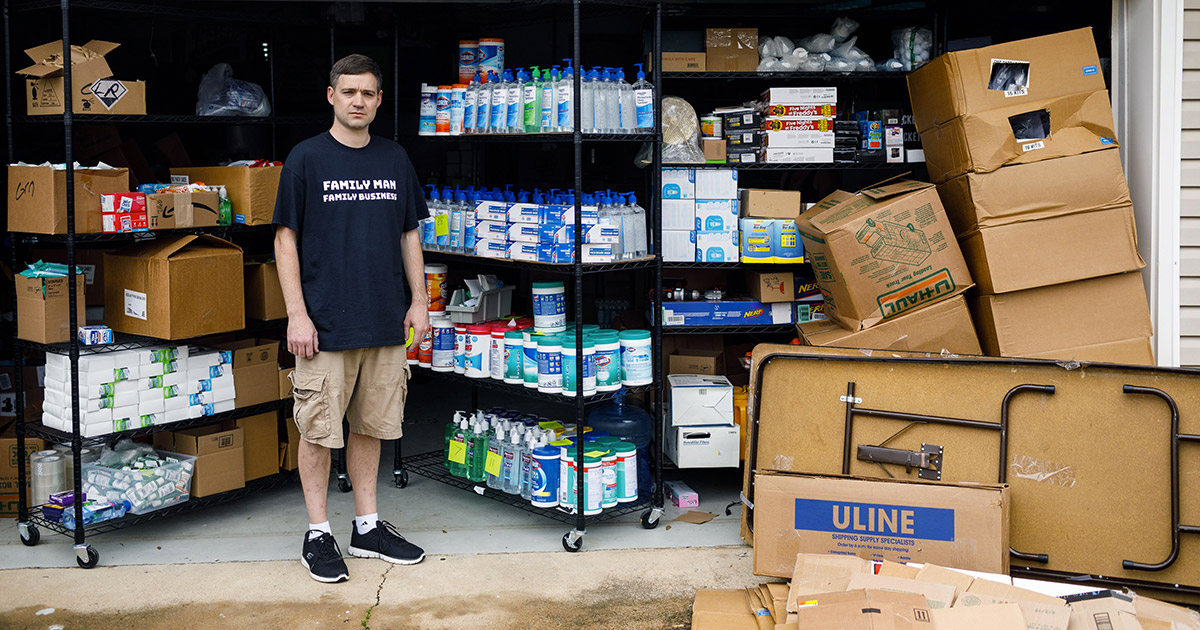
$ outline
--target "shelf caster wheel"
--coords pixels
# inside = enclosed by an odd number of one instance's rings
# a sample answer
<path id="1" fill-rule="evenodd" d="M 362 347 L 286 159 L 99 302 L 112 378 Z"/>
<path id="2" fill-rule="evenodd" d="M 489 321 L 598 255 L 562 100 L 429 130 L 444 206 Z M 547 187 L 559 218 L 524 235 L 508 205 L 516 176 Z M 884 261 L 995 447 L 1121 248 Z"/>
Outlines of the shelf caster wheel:
<path id="1" fill-rule="evenodd" d="M 352 488 L 352 483 L 348 477 L 343 477 L 339 476 L 338 481 L 338 488 L 340 492 L 345 493 L 351 492 Z"/>
<path id="2" fill-rule="evenodd" d="M 641 517 L 641 523 L 644 529 L 655 529 L 659 524 L 663 511 L 659 508 L 654 508 L 643 513 Z"/>
<path id="3" fill-rule="evenodd" d="M 562 544 L 565 550 L 572 553 L 580 551 L 583 545 L 583 534 L 577 531 L 573 530 L 565 534 L 562 539 Z"/>
<path id="4" fill-rule="evenodd" d="M 100 556 L 94 547 L 88 545 L 82 548 L 76 547 L 77 559 L 77 563 L 81 568 L 88 569 L 94 568 L 98 565 Z"/>
<path id="5" fill-rule="evenodd" d="M 34 525 L 22 523 L 18 525 L 21 542 L 26 546 L 32 547 L 37 545 L 40 541 L 40 532 Z"/>
<path id="6" fill-rule="evenodd" d="M 393 471 L 394 482 L 397 487 L 402 489 L 407 487 L 409 482 L 409 476 L 407 470 Z"/>

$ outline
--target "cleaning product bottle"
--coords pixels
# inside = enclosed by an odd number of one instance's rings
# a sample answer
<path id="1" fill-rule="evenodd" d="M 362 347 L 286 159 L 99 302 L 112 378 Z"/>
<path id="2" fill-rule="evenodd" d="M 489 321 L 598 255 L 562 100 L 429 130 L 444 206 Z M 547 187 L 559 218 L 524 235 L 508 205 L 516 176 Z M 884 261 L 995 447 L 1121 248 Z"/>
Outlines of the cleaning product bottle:
<path id="1" fill-rule="evenodd" d="M 584 71 L 581 67 L 582 76 L 581 95 L 581 130 L 585 133 L 595 133 L 595 85 L 597 74 L 596 69 L 589 71 Z"/>
<path id="2" fill-rule="evenodd" d="M 648 234 L 647 213 L 645 209 L 639 205 L 634 192 L 627 192 L 628 204 L 633 218 L 634 236 L 635 242 L 634 253 L 635 257 L 644 257 L 649 255 L 648 246 Z"/>
<path id="3" fill-rule="evenodd" d="M 511 431 L 507 432 L 509 440 L 503 444 L 502 454 L 501 491 L 510 494 L 516 494 L 519 490 L 519 478 L 520 470 L 519 463 L 520 437 L 514 426 Z"/>
<path id="4" fill-rule="evenodd" d="M 451 447 L 454 451 L 461 449 L 465 454 L 466 444 L 466 421 L 461 418 L 456 426 L 451 438 Z M 450 461 L 448 468 L 451 475 L 459 477 L 464 477 L 466 473 L 465 459 L 463 462 Z"/>
<path id="5" fill-rule="evenodd" d="M 655 105 L 654 86 L 645 79 L 645 73 L 642 68 L 642 64 L 633 64 L 638 68 L 637 79 L 633 86 L 635 100 L 636 116 L 636 132 L 653 132 L 655 120 Z"/>
<path id="6" fill-rule="evenodd" d="M 609 133 L 618 133 L 621 131 L 620 118 L 620 112 L 621 84 L 618 79 L 618 68 L 610 68 L 608 71 L 608 87 L 610 95 L 609 99 L 608 124 Z"/>
<path id="7" fill-rule="evenodd" d="M 449 471 L 450 467 L 450 460 L 449 462 L 450 449 L 449 445 L 452 440 L 454 432 L 463 416 L 461 411 L 456 411 L 451 422 L 446 425 L 444 433 L 444 459 L 443 463 Z"/>
<path id="8" fill-rule="evenodd" d="M 574 128 L 574 99 L 575 95 L 574 78 L 574 71 L 571 65 L 572 59 L 564 58 L 565 68 L 561 79 L 557 84 L 556 108 L 557 112 L 557 132 L 572 132 Z"/>
<path id="9" fill-rule="evenodd" d="M 539 125 L 541 108 L 540 103 L 542 85 L 541 84 L 541 72 L 537 66 L 533 66 L 523 87 L 522 110 L 522 124 L 524 133 L 536 133 L 540 132 Z"/>
<path id="10" fill-rule="evenodd" d="M 481 80 L 481 74 L 477 70 L 467 87 L 464 102 L 464 111 L 463 134 L 474 134 L 478 116 L 478 98 Z"/>
<path id="11" fill-rule="evenodd" d="M 490 128 L 490 133 L 497 134 L 506 132 L 507 118 L 507 97 L 509 84 L 511 83 L 511 75 L 509 71 L 505 71 L 501 74 L 495 75 L 498 80 L 493 87 L 492 106 L 492 110 Z"/>
<path id="12" fill-rule="evenodd" d="M 633 133 L 636 127 L 636 111 L 633 87 L 627 82 L 623 68 L 617 68 L 617 85 L 619 96 L 619 132 L 624 133 Z"/>
<path id="13" fill-rule="evenodd" d="M 489 441 L 488 449 L 489 457 L 495 458 L 500 457 L 503 463 L 503 454 L 505 439 L 505 433 L 502 426 L 498 426 L 494 434 Z M 488 488 L 497 489 L 501 489 L 501 475 L 493 475 L 491 471 L 486 471 L 486 484 Z M 504 472 L 501 465 L 500 473 Z"/>
<path id="14" fill-rule="evenodd" d="M 602 197 L 597 209 L 598 221 L 598 225 L 614 227 L 620 234 L 621 230 L 621 223 L 619 215 L 616 212 L 611 199 Z M 621 249 L 619 245 L 614 245 L 614 252 L 616 252 L 618 259 L 621 259 Z"/>
<path id="15" fill-rule="evenodd" d="M 523 68 L 518 68 L 514 79 L 510 79 L 508 84 L 507 119 L 506 125 L 507 129 L 507 133 L 523 133 L 521 101 L 523 94 L 525 81 Z M 506 78 L 510 73 L 506 71 Z"/>
<path id="16" fill-rule="evenodd" d="M 551 132 L 556 130 L 557 124 L 556 118 L 557 114 L 556 106 L 557 84 L 559 80 L 559 66 L 554 65 L 551 70 L 543 70 L 540 122 L 540 132 Z"/>
<path id="17" fill-rule="evenodd" d="M 610 82 L 608 78 L 608 70 L 604 68 L 593 68 L 596 75 L 593 85 L 594 95 L 594 131 L 598 133 L 608 133 L 608 118 L 610 103 Z"/>
<path id="18" fill-rule="evenodd" d="M 435 222 L 435 236 L 433 247 L 434 251 L 447 251 L 449 243 L 448 233 L 437 230 L 436 226 L 440 225 L 444 225 L 448 226 L 449 218 L 447 209 L 445 205 L 442 201 L 442 196 L 436 186 L 431 186 L 431 194 L 428 203 L 430 214 Z"/>
<path id="19" fill-rule="evenodd" d="M 531 486 L 533 466 L 533 451 L 536 446 L 536 439 L 532 431 L 526 434 L 522 454 L 522 464 L 520 482 L 519 494 L 523 499 L 530 500 L 532 496 Z"/>
<path id="20" fill-rule="evenodd" d="M 461 190 L 456 186 L 455 200 L 461 212 L 462 218 L 461 222 L 462 230 L 462 235 L 460 241 L 460 253 L 469 254 L 473 254 L 476 237 L 475 234 L 475 219 L 474 204 L 470 201 L 466 190 Z"/>
<path id="21" fill-rule="evenodd" d="M 477 483 L 486 482 L 485 466 L 489 445 L 489 434 L 487 422 L 476 421 L 475 425 L 472 450 L 474 454 L 467 476 L 468 480 Z"/>
<path id="22" fill-rule="evenodd" d="M 481 134 L 489 133 L 491 119 L 492 79 L 493 74 L 489 71 L 484 75 L 478 88 L 477 101 L 477 117 L 474 133 Z"/>

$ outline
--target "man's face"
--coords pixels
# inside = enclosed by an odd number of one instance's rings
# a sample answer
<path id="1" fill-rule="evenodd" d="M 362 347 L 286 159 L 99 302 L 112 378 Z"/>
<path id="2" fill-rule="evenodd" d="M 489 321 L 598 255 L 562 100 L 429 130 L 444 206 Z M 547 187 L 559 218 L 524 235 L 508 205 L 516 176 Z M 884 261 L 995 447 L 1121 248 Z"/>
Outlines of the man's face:
<path id="1" fill-rule="evenodd" d="M 333 107 L 336 120 L 349 129 L 366 129 L 375 118 L 377 110 L 381 103 L 381 96 L 375 76 L 370 73 L 352 75 L 342 75 L 338 77 L 336 86 L 328 88 L 327 95 L 329 102 Z"/>

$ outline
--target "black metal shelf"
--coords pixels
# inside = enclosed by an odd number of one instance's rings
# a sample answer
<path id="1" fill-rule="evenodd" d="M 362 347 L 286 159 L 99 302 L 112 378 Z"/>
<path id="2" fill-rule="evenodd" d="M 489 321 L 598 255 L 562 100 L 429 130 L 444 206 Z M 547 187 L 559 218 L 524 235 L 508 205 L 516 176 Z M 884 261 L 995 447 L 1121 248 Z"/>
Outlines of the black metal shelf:
<path id="1" fill-rule="evenodd" d="M 663 326 L 663 335 L 682 334 L 782 334 L 786 333 L 795 334 L 796 329 L 794 324 L 782 325 L 740 326 Z"/>
<path id="2" fill-rule="evenodd" d="M 558 394 L 546 393 L 520 385 L 503 383 L 503 381 L 489 378 L 470 378 L 454 372 L 435 372 L 431 370 L 423 371 L 441 379 L 522 397 L 554 403 L 574 406 L 577 398 Z M 621 390 L 610 392 L 598 392 L 592 396 L 584 397 L 584 405 L 592 405 L 614 400 L 622 391 L 625 395 L 652 391 L 653 385 L 644 386 L 624 386 Z"/>
<path id="3" fill-rule="evenodd" d="M 438 136 L 422 135 L 410 136 L 409 139 L 426 140 L 441 142 L 482 143 L 573 143 L 573 133 L 568 132 L 562 133 L 499 134 L 468 134 L 452 136 Z M 652 132 L 644 133 L 582 133 L 582 141 L 587 142 L 648 142 L 655 139 L 656 134 Z"/>
<path id="4" fill-rule="evenodd" d="M 129 514 L 124 517 L 83 526 L 84 533 L 88 536 L 107 533 L 142 523 L 209 506 L 228 502 L 246 496 L 287 485 L 299 477 L 295 471 L 288 471 L 246 482 L 245 487 L 213 495 L 197 498 L 191 498 L 185 502 L 144 514 Z M 74 536 L 76 531 L 68 528 L 59 522 L 49 520 L 42 512 L 42 506 L 30 507 L 30 519 L 35 525 L 63 535 Z"/>
<path id="5" fill-rule="evenodd" d="M 450 475 L 444 464 L 444 451 L 433 451 L 405 458 L 405 467 L 415 473 L 435 481 L 470 492 L 486 498 L 518 508 L 526 512 L 572 525 L 577 517 L 577 513 L 560 507 L 554 508 L 541 508 L 533 506 L 529 500 L 523 499 L 518 495 L 511 495 L 498 490 L 486 487 L 486 484 L 473 482 L 465 478 Z M 592 523 L 603 522 L 640 511 L 650 507 L 649 491 L 640 495 L 639 500 L 603 510 L 600 514 L 587 516 L 587 522 Z"/>
<path id="6" fill-rule="evenodd" d="M 226 226 L 212 226 L 120 233 L 89 233 L 77 234 L 73 237 L 76 243 L 133 242 L 155 239 L 161 236 L 175 236 L 189 234 L 209 234 L 224 237 L 251 231 L 258 231 L 273 227 L 269 224 L 249 226 L 241 224 L 234 224 Z M 69 236 L 65 234 L 13 233 L 16 237 L 27 243 L 52 243 L 65 244 Z"/>
<path id="7" fill-rule="evenodd" d="M 245 407 L 226 412 L 166 424 L 127 430 L 93 437 L 82 437 L 84 444 L 107 442 L 122 438 L 129 438 L 149 436 L 158 431 L 173 431 L 212 424 L 227 420 L 239 419 L 276 411 L 290 403 L 290 398 Z M 38 437 L 54 443 L 71 444 L 72 432 L 55 429 L 38 424 L 24 424 L 24 431 L 28 437 Z"/>
<path id="8" fill-rule="evenodd" d="M 329 114 L 254 117 L 244 116 L 204 116 L 176 114 L 118 115 L 97 115 L 76 113 L 73 118 L 73 124 L 120 124 L 125 123 L 148 124 L 215 124 L 238 125 L 299 124 L 329 124 L 332 118 Z M 42 115 L 34 116 L 14 116 L 14 123 L 63 123 L 63 115 Z"/>
<path id="9" fill-rule="evenodd" d="M 831 163 L 756 163 L 744 164 L 736 163 L 714 164 L 707 163 L 701 164 L 663 164 L 664 168 L 675 167 L 687 167 L 701 169 L 736 169 L 741 171 L 754 170 L 769 170 L 773 171 L 788 170 L 882 170 L 924 167 L 925 163 L 866 163 L 835 162 Z"/>
<path id="10" fill-rule="evenodd" d="M 425 257 L 431 260 L 444 260 L 495 266 L 505 268 L 526 270 L 560 274 L 574 274 L 574 263 L 546 263 L 500 259 L 437 251 L 424 251 Z M 611 263 L 586 263 L 582 265 L 584 274 L 643 269 L 652 269 L 656 263 L 655 257 L 651 256 L 634 260 Z"/>
<path id="11" fill-rule="evenodd" d="M 767 263 L 739 261 L 723 262 L 663 262 L 664 269 L 734 269 L 741 268 L 752 269 L 772 267 L 781 265 L 804 264 L 809 262 L 802 258 L 786 262 L 771 262 Z"/>
<path id="12" fill-rule="evenodd" d="M 78 345 L 79 355 L 98 354 L 143 348 L 160 345 L 193 345 L 211 336 L 227 334 L 219 333 L 186 339 L 171 340 L 121 333 L 114 333 L 114 343 L 101 345 Z M 47 344 L 17 338 L 16 346 L 32 350 L 58 354 L 69 354 L 71 342 Z M 287 319 L 277 319 L 275 320 L 248 320 L 244 328 L 228 332 L 238 332 L 257 333 L 276 329 L 286 325 Z"/>
<path id="13" fill-rule="evenodd" d="M 904 72 L 662 72 L 663 79 L 750 80 L 770 80 L 775 82 L 790 80 L 809 82 L 846 82 L 905 79 L 908 73 Z"/>

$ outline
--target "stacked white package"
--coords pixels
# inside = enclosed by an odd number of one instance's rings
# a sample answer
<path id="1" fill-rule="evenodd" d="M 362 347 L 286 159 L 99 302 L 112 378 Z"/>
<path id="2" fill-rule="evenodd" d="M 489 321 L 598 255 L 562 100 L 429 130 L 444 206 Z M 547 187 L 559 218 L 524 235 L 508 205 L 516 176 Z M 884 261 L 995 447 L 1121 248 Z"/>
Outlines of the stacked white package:
<path id="1" fill-rule="evenodd" d="M 232 368 L 232 351 L 198 350 L 188 358 L 186 385 L 181 391 L 184 400 L 180 402 L 167 401 L 167 413 L 173 418 L 183 413 L 188 418 L 196 418 L 231 411 L 235 408 L 236 392 Z"/>

